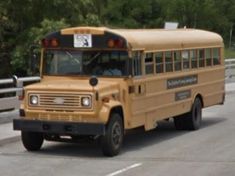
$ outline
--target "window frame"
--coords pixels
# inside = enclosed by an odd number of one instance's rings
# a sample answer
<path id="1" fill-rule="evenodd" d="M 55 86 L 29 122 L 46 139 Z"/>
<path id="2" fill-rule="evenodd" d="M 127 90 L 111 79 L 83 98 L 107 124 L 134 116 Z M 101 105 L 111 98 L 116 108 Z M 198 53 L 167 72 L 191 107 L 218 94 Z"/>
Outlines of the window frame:
<path id="1" fill-rule="evenodd" d="M 177 51 L 173 51 L 174 67 L 173 65 L 174 69 L 174 72 L 179 72 L 183 70 L 182 65 L 182 51 L 180 50 L 175 50 Z M 175 58 L 176 55 L 174 54 L 178 53 L 179 55 L 179 59 L 180 61 L 179 66 L 180 64 L 180 69 L 176 69 L 176 56 Z"/>
<path id="2" fill-rule="evenodd" d="M 143 59 L 142 60 L 143 56 L 143 52 L 141 51 L 133 51 L 132 54 L 132 76 L 134 77 L 138 77 L 143 75 L 143 71 L 142 66 L 143 68 L 142 64 L 143 65 L 142 61 Z M 135 55 L 136 52 L 136 57 Z"/>
<path id="3" fill-rule="evenodd" d="M 165 72 L 163 73 L 170 73 L 174 72 L 174 64 L 173 51 L 168 51 L 163 52 L 165 53 L 164 55 L 165 61 L 164 59 L 165 63 L 164 61 L 165 68 Z M 170 63 L 166 63 L 166 53 L 168 52 L 171 54 L 171 62 Z M 167 71 L 167 64 L 170 64 L 171 66 L 171 70 L 169 71 Z"/>
<path id="4" fill-rule="evenodd" d="M 190 62 L 191 64 L 190 54 L 190 50 L 182 50 L 181 54 L 182 62 L 182 70 L 190 70 L 191 69 Z M 187 57 L 188 62 L 187 60 L 188 66 L 186 69 L 184 66 L 185 62 L 185 58 L 184 60 L 183 55 L 184 52 L 187 52 L 188 58 Z"/>
<path id="5" fill-rule="evenodd" d="M 189 68 L 194 69 L 198 69 L 199 67 L 199 62 L 198 53 L 198 49 L 192 49 L 191 48 L 190 53 L 191 67 Z M 195 57 L 195 60 L 193 60 L 192 56 L 192 51 L 195 55 L 194 59 Z M 193 67 L 194 64 L 191 62 L 196 61 L 196 67 Z"/>
<path id="6" fill-rule="evenodd" d="M 206 66 L 205 57 L 205 49 L 203 48 L 201 48 L 197 50 L 198 62 L 198 66 L 199 70 L 200 68 L 204 68 Z M 203 56 L 201 59 L 200 56 L 200 51 L 203 51 Z M 200 65 L 202 62 L 203 65 L 202 66 Z"/>
<path id="7" fill-rule="evenodd" d="M 132 72 L 133 77 L 145 75 L 158 75 L 168 73 L 181 72 L 186 71 L 190 71 L 198 69 L 204 69 L 202 68 L 217 66 L 222 64 L 221 58 L 222 52 L 221 53 L 222 48 L 220 47 L 213 47 L 209 48 L 191 48 L 179 50 L 162 50 L 151 52 L 152 51 L 146 52 L 142 50 L 137 51 L 132 51 L 132 59 L 135 60 L 134 58 L 134 54 L 135 52 L 139 53 L 139 60 L 138 64 L 140 65 L 138 70 L 139 74 L 138 75 L 134 74 L 136 70 L 135 69 L 135 64 L 133 60 L 132 63 Z M 176 60 L 175 52 L 176 53 L 180 52 L 180 60 L 181 67 L 180 69 L 176 69 L 176 65 L 178 60 Z M 210 51 L 210 55 L 211 65 L 207 65 L 207 60 L 206 55 L 208 50 Z M 214 62 L 214 50 L 217 50 L 217 58 L 219 63 L 215 65 Z M 152 70 L 151 72 L 147 72 L 146 66 L 148 66 L 151 65 Z M 187 51 L 187 59 L 183 59 L 183 53 Z M 148 55 L 151 55 L 151 60 L 147 62 L 145 60 L 149 58 Z M 158 63 L 157 57 L 162 59 Z M 185 64 L 189 65 L 186 67 L 184 67 L 184 63 Z M 199 58 L 201 54 L 203 57 Z M 166 56 L 171 56 L 171 58 Z M 167 58 L 169 62 L 165 62 L 167 61 Z M 159 67 L 160 69 L 156 68 Z"/>
<path id="8" fill-rule="evenodd" d="M 144 56 L 144 65 L 145 75 L 151 75 L 155 74 L 154 69 L 154 53 L 152 52 L 147 52 L 149 53 L 145 53 Z M 151 66 L 152 64 L 152 72 L 151 73 L 147 73 L 147 69 L 146 68 L 147 66 Z M 147 58 L 148 59 L 151 58 L 151 62 L 146 62 Z M 152 55 L 150 57 L 146 57 L 149 55 Z"/>
<path id="9" fill-rule="evenodd" d="M 212 49 L 210 48 L 205 48 L 205 60 L 206 64 L 205 67 L 209 67 L 213 66 L 212 59 Z M 209 58 L 207 58 L 207 52 L 209 49 Z M 210 59 L 210 64 L 208 64 L 208 59 Z"/>
<path id="10" fill-rule="evenodd" d="M 162 51 L 158 52 L 155 52 L 154 55 L 155 71 L 155 74 L 158 74 L 156 75 L 160 74 L 165 73 L 165 66 L 164 65 L 165 61 L 164 56 L 164 52 Z M 160 53 L 161 53 L 161 56 L 162 62 L 157 63 L 157 54 Z M 162 71 L 160 72 L 156 72 L 161 69 L 157 69 L 158 65 L 162 67 Z"/>
<path id="11" fill-rule="evenodd" d="M 213 48 L 212 49 L 212 62 L 213 66 L 217 66 L 222 64 L 222 59 L 221 48 L 217 47 Z M 214 64 L 214 59 L 215 61 L 214 54 L 214 50 L 217 49 L 218 51 L 218 64 Z"/>

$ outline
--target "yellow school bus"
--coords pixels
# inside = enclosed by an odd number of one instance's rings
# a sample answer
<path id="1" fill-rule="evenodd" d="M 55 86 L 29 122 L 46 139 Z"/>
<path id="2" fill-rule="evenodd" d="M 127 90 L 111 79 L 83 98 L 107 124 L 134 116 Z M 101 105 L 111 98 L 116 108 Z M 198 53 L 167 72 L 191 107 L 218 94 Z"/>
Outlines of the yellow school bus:
<path id="1" fill-rule="evenodd" d="M 76 141 L 83 137 L 90 137 L 101 140 L 103 154 L 109 156 L 117 155 L 122 147 L 125 131 L 142 126 L 146 131 L 156 128 L 158 121 L 173 118 L 176 129 L 183 130 L 199 130 L 202 118 L 202 108 L 224 103 L 225 96 L 223 48 L 223 40 L 220 35 L 207 31 L 192 29 L 177 29 L 173 30 L 155 29 L 111 29 L 103 27 L 77 27 L 68 28 L 49 34 L 42 40 L 41 61 L 40 67 L 41 81 L 37 83 L 24 87 L 24 97 L 20 109 L 20 119 L 15 119 L 13 124 L 15 130 L 21 130 L 23 146 L 30 151 L 40 150 L 44 140 L 59 141 Z"/>

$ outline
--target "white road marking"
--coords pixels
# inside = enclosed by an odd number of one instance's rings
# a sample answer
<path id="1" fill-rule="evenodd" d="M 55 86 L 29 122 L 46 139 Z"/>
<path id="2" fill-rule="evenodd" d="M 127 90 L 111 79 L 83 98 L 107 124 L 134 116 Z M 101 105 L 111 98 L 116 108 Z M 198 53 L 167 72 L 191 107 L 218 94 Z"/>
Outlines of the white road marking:
<path id="1" fill-rule="evenodd" d="M 134 164 L 130 166 L 124 168 L 116 171 L 105 176 L 114 176 L 122 173 L 134 168 L 138 167 L 142 165 L 142 163 L 137 163 L 135 164 Z"/>

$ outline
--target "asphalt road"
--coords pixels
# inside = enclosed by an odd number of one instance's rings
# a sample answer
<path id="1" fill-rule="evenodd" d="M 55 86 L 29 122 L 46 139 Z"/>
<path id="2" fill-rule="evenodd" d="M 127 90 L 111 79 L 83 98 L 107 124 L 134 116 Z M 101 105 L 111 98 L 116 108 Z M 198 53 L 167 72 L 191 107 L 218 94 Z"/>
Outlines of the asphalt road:
<path id="1" fill-rule="evenodd" d="M 119 156 L 111 158 L 103 157 L 97 142 L 82 142 L 79 144 L 69 144 L 63 143 L 45 142 L 41 151 L 32 153 L 26 151 L 22 146 L 20 141 L 10 143 L 0 146 L 0 176 L 49 176 L 53 175 L 60 176 L 113 176 L 117 175 L 124 176 L 168 176 L 172 175 L 177 176 L 235 176 L 235 120 L 234 116 L 235 112 L 234 106 L 235 102 L 235 94 L 229 94 L 226 98 L 226 103 L 222 106 L 216 106 L 212 108 L 205 109 L 203 113 L 203 123 L 201 129 L 193 132 L 181 131 L 176 131 L 172 122 L 164 122 L 160 123 L 157 129 L 149 132 L 145 132 L 141 129 L 134 130 L 125 137 L 125 142 L 122 151 Z"/>

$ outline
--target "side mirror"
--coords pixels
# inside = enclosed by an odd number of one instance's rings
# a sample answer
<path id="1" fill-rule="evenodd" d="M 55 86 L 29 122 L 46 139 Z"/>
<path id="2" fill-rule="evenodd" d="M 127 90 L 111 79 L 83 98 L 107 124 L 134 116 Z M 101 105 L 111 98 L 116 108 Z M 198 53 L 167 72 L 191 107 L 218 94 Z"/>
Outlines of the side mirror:
<path id="1" fill-rule="evenodd" d="M 31 45 L 30 48 L 30 63 L 29 61 L 30 65 L 29 64 L 30 68 L 30 73 L 33 75 L 37 75 L 39 74 L 40 58 L 40 46 L 38 45 Z"/>

